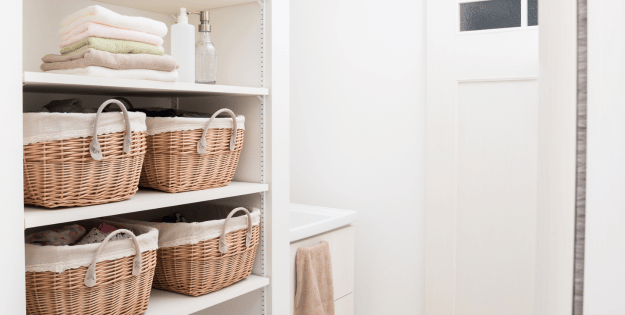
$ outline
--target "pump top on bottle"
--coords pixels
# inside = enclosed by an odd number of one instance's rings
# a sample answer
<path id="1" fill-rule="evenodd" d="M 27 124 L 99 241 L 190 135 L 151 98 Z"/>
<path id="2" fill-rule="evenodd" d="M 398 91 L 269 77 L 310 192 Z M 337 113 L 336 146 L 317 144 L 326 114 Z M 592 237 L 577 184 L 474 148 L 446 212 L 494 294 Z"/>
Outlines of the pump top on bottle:
<path id="1" fill-rule="evenodd" d="M 212 42 L 210 37 L 211 27 L 209 23 L 210 16 L 209 15 L 209 11 L 200 11 L 200 24 L 197 29 L 200 33 L 200 38 L 195 47 L 195 83 L 212 84 L 216 84 L 217 60 L 217 56 L 216 49 Z"/>

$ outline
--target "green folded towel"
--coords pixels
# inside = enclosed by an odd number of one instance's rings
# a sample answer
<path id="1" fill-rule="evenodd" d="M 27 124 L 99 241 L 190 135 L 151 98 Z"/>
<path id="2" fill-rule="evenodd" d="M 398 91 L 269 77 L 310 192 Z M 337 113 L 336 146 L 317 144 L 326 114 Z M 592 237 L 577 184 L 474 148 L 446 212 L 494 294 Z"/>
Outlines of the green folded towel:
<path id="1" fill-rule="evenodd" d="M 61 49 L 61 54 L 66 55 L 71 53 L 78 52 L 91 48 L 112 53 L 123 54 L 141 54 L 164 55 L 162 48 L 154 45 L 132 41 L 94 37 L 87 37 L 87 38 Z"/>

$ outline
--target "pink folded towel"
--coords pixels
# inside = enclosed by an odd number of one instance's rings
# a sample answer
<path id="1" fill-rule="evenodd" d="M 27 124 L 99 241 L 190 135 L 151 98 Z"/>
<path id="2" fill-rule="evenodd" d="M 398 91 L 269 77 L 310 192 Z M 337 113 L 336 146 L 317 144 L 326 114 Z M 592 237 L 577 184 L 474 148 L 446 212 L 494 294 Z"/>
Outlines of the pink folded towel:
<path id="1" fill-rule="evenodd" d="M 145 43 L 161 47 L 163 43 L 163 39 L 158 36 L 138 31 L 118 28 L 106 25 L 90 22 L 81 25 L 75 28 L 68 33 L 61 36 L 60 43 L 61 48 L 68 46 L 88 37 L 96 37 L 114 39 L 126 40 Z"/>

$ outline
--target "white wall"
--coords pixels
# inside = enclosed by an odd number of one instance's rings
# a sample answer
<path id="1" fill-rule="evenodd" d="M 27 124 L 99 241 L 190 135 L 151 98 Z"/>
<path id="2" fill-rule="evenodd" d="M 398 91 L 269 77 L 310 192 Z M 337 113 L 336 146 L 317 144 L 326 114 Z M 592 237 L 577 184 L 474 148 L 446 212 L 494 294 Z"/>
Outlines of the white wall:
<path id="1" fill-rule="evenodd" d="M 625 146 L 625 112 L 623 88 L 625 84 L 625 76 L 622 70 L 625 66 L 625 39 L 625 20 L 617 16 L 625 9 L 625 2 L 608 0 L 588 1 L 588 117 L 586 231 L 584 298 L 584 314 L 625 314 Z"/>
<path id="2" fill-rule="evenodd" d="M 355 315 L 398 314 L 423 314 L 425 157 L 425 1 L 399 1 L 345 0 L 341 1 L 319 0 L 315 1 L 293 1 L 291 8 L 291 202 L 357 210 L 355 286 Z"/>

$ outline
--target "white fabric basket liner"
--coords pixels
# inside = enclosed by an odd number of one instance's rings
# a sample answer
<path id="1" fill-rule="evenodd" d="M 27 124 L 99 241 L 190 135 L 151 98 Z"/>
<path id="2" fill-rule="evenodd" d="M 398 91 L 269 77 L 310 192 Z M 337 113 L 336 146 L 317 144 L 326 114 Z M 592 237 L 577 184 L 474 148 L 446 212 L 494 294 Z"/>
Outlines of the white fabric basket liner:
<path id="1" fill-rule="evenodd" d="M 94 256 L 101 243 L 94 244 L 65 246 L 45 246 L 30 244 L 25 244 L 25 252 L 26 272 L 52 272 L 61 273 L 67 270 L 90 266 L 93 261 Z M 104 222 L 113 226 L 130 230 L 134 232 L 139 243 L 141 252 L 149 251 L 158 249 L 158 230 L 144 225 L 140 225 L 104 220 L 98 220 L 92 222 Z M 135 255 L 136 250 L 132 239 L 123 239 L 125 240 L 109 241 L 103 249 L 98 258 L 97 262 L 112 260 Z"/>
<path id="2" fill-rule="evenodd" d="M 210 118 L 180 117 L 146 117 L 147 133 L 149 135 L 153 135 L 167 132 L 186 131 L 200 129 L 204 129 Z M 211 122 L 209 129 L 232 129 L 232 118 L 215 118 L 213 122 Z M 241 115 L 236 118 L 237 125 L 237 129 L 244 129 L 245 117 Z"/>
<path id="3" fill-rule="evenodd" d="M 79 138 L 83 138 L 93 136 L 93 130 L 96 117 L 96 113 L 23 113 L 23 146 L 34 143 Z M 122 112 L 106 112 L 100 114 L 98 125 L 98 135 L 121 132 L 125 131 L 125 122 Z M 130 123 L 132 132 L 139 132 L 148 130 L 145 123 L 145 113 L 136 112 L 129 112 Z"/>
<path id="4" fill-rule="evenodd" d="M 162 248 L 174 247 L 183 245 L 196 244 L 200 242 L 220 237 L 225 219 L 200 222 L 184 223 L 161 223 L 131 220 L 130 219 L 114 218 L 115 221 L 124 222 L 140 225 L 144 225 L 158 229 L 159 233 L 158 246 Z M 247 221 L 248 219 L 247 215 L 240 216 L 231 218 L 226 229 L 226 233 L 240 230 L 247 229 L 248 225 Z M 250 212 L 252 219 L 252 225 L 256 226 L 260 224 L 260 210 L 255 208 Z"/>

